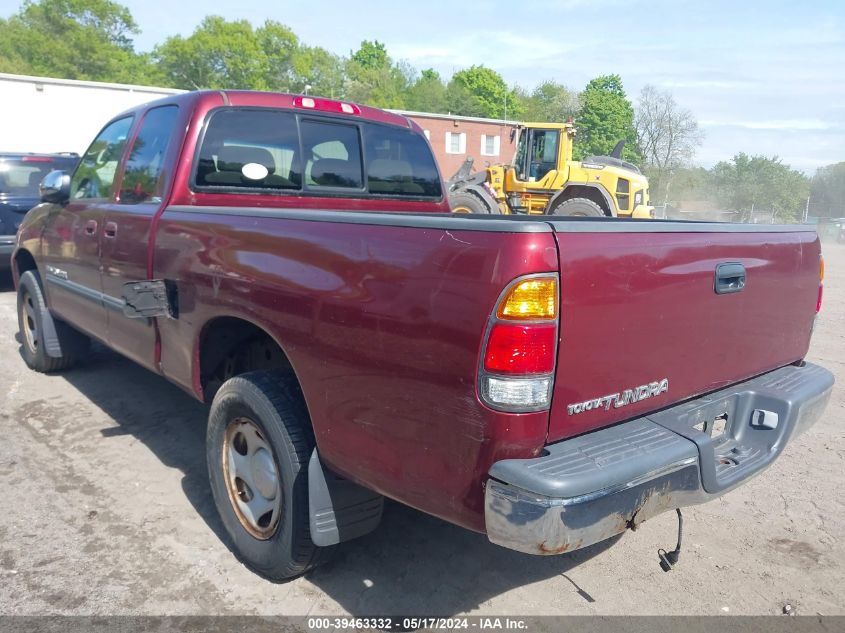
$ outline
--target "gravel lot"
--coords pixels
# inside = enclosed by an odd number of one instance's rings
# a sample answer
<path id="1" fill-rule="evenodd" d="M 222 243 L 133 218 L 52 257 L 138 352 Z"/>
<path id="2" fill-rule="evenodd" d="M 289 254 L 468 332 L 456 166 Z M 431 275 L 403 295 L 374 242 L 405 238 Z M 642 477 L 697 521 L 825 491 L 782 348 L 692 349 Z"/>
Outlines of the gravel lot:
<path id="1" fill-rule="evenodd" d="M 824 306 L 809 358 L 830 368 L 840 381 L 824 420 L 794 443 L 773 467 L 744 487 L 712 503 L 685 511 L 685 547 L 679 568 L 666 575 L 658 568 L 656 549 L 674 547 L 676 520 L 670 513 L 649 521 L 636 533 L 573 554 L 548 558 L 529 557 L 494 546 L 484 538 L 392 502 L 378 531 L 343 546 L 333 563 L 282 585 L 267 582 L 241 566 L 229 550 L 207 486 L 203 444 L 206 409 L 166 381 L 99 347 L 84 365 L 64 375 L 45 376 L 28 371 L 18 353 L 15 295 L 7 278 L 0 281 L 0 477 L 0 614 L 425 614 L 520 615 L 571 614 L 779 614 L 787 601 L 802 614 L 845 614 L 845 507 L 842 496 L 845 480 L 845 246 L 826 243 L 827 279 Z"/>

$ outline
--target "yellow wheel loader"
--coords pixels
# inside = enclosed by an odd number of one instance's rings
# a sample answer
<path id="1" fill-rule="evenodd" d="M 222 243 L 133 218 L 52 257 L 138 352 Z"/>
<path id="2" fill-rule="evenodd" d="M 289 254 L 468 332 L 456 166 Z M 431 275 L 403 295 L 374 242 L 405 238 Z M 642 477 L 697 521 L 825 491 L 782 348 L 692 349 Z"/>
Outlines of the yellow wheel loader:
<path id="1" fill-rule="evenodd" d="M 450 206 L 454 213 L 505 214 L 513 213 L 597 217 L 601 216 L 647 218 L 653 217 L 653 207 L 649 205 L 648 180 L 634 165 L 620 158 L 624 142 L 620 142 L 609 156 L 591 156 L 582 161 L 573 161 L 572 153 L 575 128 L 572 122 L 562 123 L 521 123 L 513 133 L 519 135 L 512 165 L 494 165 L 472 174 L 472 157 L 468 158 L 462 167 L 447 183 Z"/>

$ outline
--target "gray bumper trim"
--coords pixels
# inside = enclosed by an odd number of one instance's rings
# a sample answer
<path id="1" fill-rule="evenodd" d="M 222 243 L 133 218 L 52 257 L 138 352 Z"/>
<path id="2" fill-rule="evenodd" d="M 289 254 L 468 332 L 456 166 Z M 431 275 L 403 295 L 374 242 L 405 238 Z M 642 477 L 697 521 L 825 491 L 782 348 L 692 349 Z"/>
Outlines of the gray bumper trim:
<path id="1" fill-rule="evenodd" d="M 783 367 L 773 372 L 655 414 L 547 446 L 545 455 L 536 459 L 499 461 L 491 467 L 485 493 L 486 530 L 491 541 L 509 548 L 533 554 L 554 554 L 575 550 L 612 537 L 663 511 L 708 501 L 741 484 L 771 464 L 789 440 L 820 419 L 833 388 L 833 375 L 817 365 Z M 756 408 L 778 413 L 778 428 L 756 428 L 750 423 Z M 723 434 L 715 438 L 701 430 L 701 423 L 728 412 L 728 423 Z"/>

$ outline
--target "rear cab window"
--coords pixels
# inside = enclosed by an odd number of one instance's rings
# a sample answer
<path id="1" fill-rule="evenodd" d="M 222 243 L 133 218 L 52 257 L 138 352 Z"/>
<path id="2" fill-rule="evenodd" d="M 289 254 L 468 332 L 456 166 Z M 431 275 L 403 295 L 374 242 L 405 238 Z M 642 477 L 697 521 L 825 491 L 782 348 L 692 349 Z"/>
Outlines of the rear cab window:
<path id="1" fill-rule="evenodd" d="M 278 109 L 254 108 L 223 108 L 213 111 L 206 124 L 195 161 L 193 187 L 197 190 L 311 196 L 338 196 L 362 198 L 442 199 L 442 192 L 439 174 L 432 154 L 424 138 L 412 130 L 368 121 L 352 121 L 347 118 L 314 116 Z"/>

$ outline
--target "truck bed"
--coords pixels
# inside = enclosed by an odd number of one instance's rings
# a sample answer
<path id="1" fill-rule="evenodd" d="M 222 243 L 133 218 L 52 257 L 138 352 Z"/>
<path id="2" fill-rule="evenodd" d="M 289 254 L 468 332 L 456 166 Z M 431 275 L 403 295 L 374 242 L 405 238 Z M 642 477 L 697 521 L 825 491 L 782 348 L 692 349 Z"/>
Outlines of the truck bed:
<path id="1" fill-rule="evenodd" d="M 537 457 L 547 443 L 612 424 L 800 359 L 807 348 L 814 312 L 819 247 L 814 231 L 803 227 L 763 227 L 677 222 L 491 217 L 180 205 L 167 208 L 161 216 L 156 239 L 154 277 L 178 280 L 191 296 L 180 296 L 180 319 L 160 322 L 162 373 L 201 395 L 201 379 L 182 341 L 199 339 L 203 325 L 213 315 L 235 315 L 268 330 L 286 352 L 303 386 L 322 459 L 336 471 L 387 496 L 472 529 L 483 530 L 483 482 L 491 465 L 498 460 Z M 490 410 L 478 397 L 476 381 L 483 331 L 503 287 L 517 276 L 541 272 L 561 273 L 561 335 L 551 411 L 517 414 Z M 615 409 L 568 415 L 567 406 L 666 378 L 669 387 L 658 396 Z M 739 294 L 716 296 L 713 291 L 713 268 L 720 261 L 743 261 L 748 269 L 748 286 Z"/>

